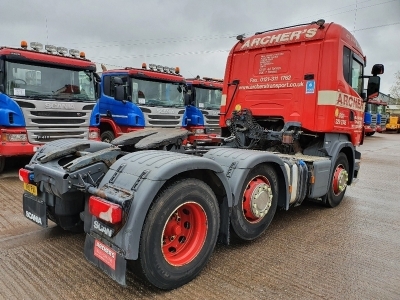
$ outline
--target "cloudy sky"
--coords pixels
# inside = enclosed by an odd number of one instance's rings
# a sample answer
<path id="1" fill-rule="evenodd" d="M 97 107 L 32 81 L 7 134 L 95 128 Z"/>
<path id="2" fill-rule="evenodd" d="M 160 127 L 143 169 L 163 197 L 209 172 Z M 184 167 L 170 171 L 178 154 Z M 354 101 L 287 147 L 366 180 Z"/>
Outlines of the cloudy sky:
<path id="1" fill-rule="evenodd" d="M 2 14 L 0 30 L 1 45 L 19 47 L 21 40 L 33 41 L 86 51 L 86 57 L 97 63 L 103 63 L 110 67 L 140 67 L 142 62 L 153 63 L 174 67 L 179 65 L 182 75 L 189 77 L 198 75 L 219 78 L 223 77 L 228 53 L 236 42 L 235 36 L 245 33 L 247 37 L 260 31 L 322 19 L 341 24 L 354 34 L 367 57 L 367 75 L 374 63 L 384 63 L 386 72 L 382 77 L 381 92 L 388 94 L 390 88 L 395 82 L 394 75 L 400 68 L 400 0 L 281 0 L 277 1 L 259 0 L 168 0 L 148 0 L 144 1 L 132 0 L 107 1 L 103 0 L 68 0 L 16 0 L 8 1 L 2 0 L 1 8 Z"/>

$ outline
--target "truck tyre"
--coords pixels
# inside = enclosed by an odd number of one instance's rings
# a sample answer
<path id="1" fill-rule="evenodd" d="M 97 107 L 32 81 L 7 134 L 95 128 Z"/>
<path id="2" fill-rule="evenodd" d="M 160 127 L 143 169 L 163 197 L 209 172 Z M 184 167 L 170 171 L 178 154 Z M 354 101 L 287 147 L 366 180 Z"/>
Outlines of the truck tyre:
<path id="1" fill-rule="evenodd" d="M 233 207 L 231 220 L 234 233 L 242 240 L 253 240 L 261 235 L 267 228 L 270 224 L 276 212 L 278 199 L 278 179 L 275 171 L 270 165 L 258 165 L 249 172 L 242 188 L 241 195 L 241 199 L 238 204 Z"/>
<path id="2" fill-rule="evenodd" d="M 111 131 L 106 131 L 102 133 L 101 134 L 101 141 L 103 142 L 110 143 L 115 137 L 113 132 Z"/>
<path id="3" fill-rule="evenodd" d="M 4 170 L 5 166 L 5 157 L 0 157 L 0 172 L 1 174 Z"/>
<path id="4" fill-rule="evenodd" d="M 215 247 L 219 231 L 220 218 L 218 202 L 214 193 L 208 185 L 197 179 L 190 178 L 177 181 L 166 188 L 158 195 L 148 212 L 141 234 L 139 250 L 139 259 L 133 263 L 138 275 L 158 288 L 167 290 L 176 288 L 185 284 L 195 278 L 207 263 Z"/>
<path id="5" fill-rule="evenodd" d="M 349 168 L 349 164 L 346 155 L 343 153 L 339 153 L 335 162 L 333 171 L 329 187 L 328 192 L 322 199 L 323 203 L 328 207 L 333 208 L 340 204 L 345 194 L 347 186 Z"/>

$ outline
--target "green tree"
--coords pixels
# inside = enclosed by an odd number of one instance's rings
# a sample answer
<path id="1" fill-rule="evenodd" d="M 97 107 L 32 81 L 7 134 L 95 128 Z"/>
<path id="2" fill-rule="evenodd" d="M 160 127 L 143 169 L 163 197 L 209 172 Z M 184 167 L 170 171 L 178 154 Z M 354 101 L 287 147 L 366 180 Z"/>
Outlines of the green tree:
<path id="1" fill-rule="evenodd" d="M 400 71 L 398 71 L 395 75 L 395 82 L 390 89 L 390 96 L 393 98 L 395 98 L 395 103 L 389 103 L 392 104 L 400 104 Z"/>

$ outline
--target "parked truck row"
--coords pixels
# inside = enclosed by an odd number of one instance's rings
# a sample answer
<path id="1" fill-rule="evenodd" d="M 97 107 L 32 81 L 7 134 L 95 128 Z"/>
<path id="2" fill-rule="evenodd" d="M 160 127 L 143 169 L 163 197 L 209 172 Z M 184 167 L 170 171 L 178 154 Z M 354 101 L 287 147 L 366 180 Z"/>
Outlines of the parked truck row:
<path id="1" fill-rule="evenodd" d="M 189 137 L 189 142 L 215 144 L 214 136 L 206 133 L 206 127 L 214 127 L 219 111 L 218 102 L 222 89 L 222 82 L 199 86 L 199 98 L 212 90 L 209 101 L 213 104 L 200 102 L 199 105 L 207 105 L 207 109 L 196 107 L 197 101 L 194 97 L 192 103 L 185 103 L 185 98 L 188 88 L 186 81 L 179 73 L 179 68 L 172 68 L 151 64 L 143 64 L 142 68 L 126 68 L 101 72 L 102 79 L 96 72 L 96 65 L 84 57 L 86 53 L 73 49 L 45 45 L 45 52 L 41 43 L 31 42 L 29 50 L 27 41 L 21 41 L 21 48 L 1 47 L 0 52 L 0 125 L 2 140 L 0 147 L 0 173 L 4 169 L 6 157 L 24 156 L 32 156 L 38 148 L 47 142 L 62 138 L 76 138 L 109 141 L 124 133 L 149 127 L 158 128 L 184 128 L 193 133 Z M 114 85 L 116 80 L 125 87 L 126 100 L 114 99 Z M 198 81 L 193 84 L 192 90 L 197 89 Z"/>
<path id="2" fill-rule="evenodd" d="M 126 268 L 132 268 L 134 274 L 160 289 L 173 289 L 187 283 L 197 276 L 207 263 L 217 242 L 229 244 L 231 236 L 247 241 L 255 240 L 266 231 L 279 208 L 285 210 L 300 205 L 307 199 L 332 207 L 340 204 L 349 185 L 356 181 L 360 167 L 361 154 L 356 148 L 363 143 L 365 103 L 379 91 L 383 65 L 373 65 L 371 75 L 366 75 L 366 58 L 354 36 L 341 25 L 319 21 L 260 32 L 248 37 L 240 35 L 227 58 L 219 115 L 221 134 L 217 145 L 186 143 L 191 134 L 190 129 L 174 128 L 146 128 L 144 118 L 131 116 L 143 128 L 119 135 L 107 142 L 73 139 L 63 139 L 47 143 L 35 153 L 30 163 L 18 172 L 24 186 L 23 203 L 24 215 L 44 228 L 50 220 L 67 230 L 83 229 L 86 234 L 84 252 L 86 258 L 120 284 L 126 285 Z M 155 100 L 141 84 L 135 70 L 103 72 L 103 88 L 108 85 L 110 100 L 120 101 L 122 107 L 135 101 L 140 109 L 151 109 L 150 101 Z M 168 81 L 169 87 L 162 85 L 155 91 L 167 94 L 165 102 L 172 104 L 182 85 Z M 364 93 L 364 80 L 368 78 L 367 93 Z M 192 101 L 190 91 L 184 100 Z M 139 89 L 146 95 L 139 99 Z"/>

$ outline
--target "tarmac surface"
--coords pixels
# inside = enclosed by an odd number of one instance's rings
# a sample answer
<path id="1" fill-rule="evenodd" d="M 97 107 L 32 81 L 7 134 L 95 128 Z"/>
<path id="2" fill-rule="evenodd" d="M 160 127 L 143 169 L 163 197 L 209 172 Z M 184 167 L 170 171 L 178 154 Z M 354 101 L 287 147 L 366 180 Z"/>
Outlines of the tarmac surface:
<path id="1" fill-rule="evenodd" d="M 254 242 L 234 242 L 229 246 L 218 245 L 205 269 L 191 283 L 172 291 L 160 291 L 139 282 L 132 273 L 128 274 L 127 287 L 121 287 L 101 271 L 87 262 L 83 255 L 84 235 L 68 233 L 52 225 L 43 230 L 22 215 L 22 184 L 18 178 L 18 170 L 26 162 L 19 160 L 10 164 L 0 178 L 0 299 L 199 299 L 400 299 L 400 134 L 377 134 L 366 138 L 364 145 L 358 148 L 362 155 L 361 169 L 358 183 L 348 188 L 343 202 L 332 210 L 315 203 L 307 203 L 287 211 L 279 211 L 265 234 Z"/>

